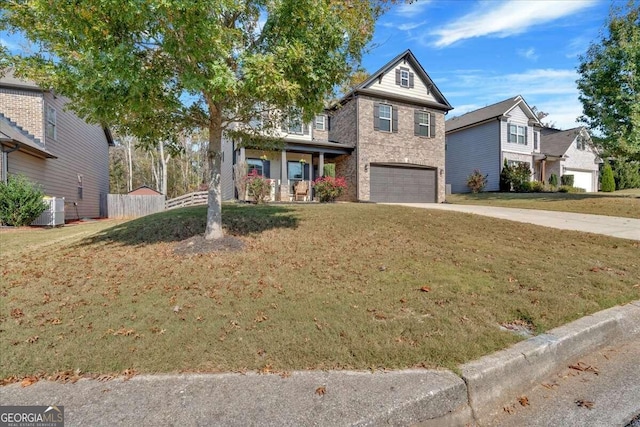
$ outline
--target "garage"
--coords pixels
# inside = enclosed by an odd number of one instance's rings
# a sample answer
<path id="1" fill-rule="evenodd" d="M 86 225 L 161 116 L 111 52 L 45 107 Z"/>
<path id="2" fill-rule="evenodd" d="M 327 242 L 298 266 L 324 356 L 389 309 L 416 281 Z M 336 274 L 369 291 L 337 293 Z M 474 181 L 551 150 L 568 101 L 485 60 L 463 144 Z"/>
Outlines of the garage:
<path id="1" fill-rule="evenodd" d="M 566 175 L 574 175 L 574 187 L 586 189 L 586 192 L 591 192 L 595 191 L 593 181 L 593 172 L 587 171 L 583 171 L 568 169 L 566 169 L 564 173 Z"/>
<path id="2" fill-rule="evenodd" d="M 414 166 L 407 166 L 372 164 L 370 168 L 370 200 L 374 202 L 401 203 L 436 203 L 436 169 Z"/>

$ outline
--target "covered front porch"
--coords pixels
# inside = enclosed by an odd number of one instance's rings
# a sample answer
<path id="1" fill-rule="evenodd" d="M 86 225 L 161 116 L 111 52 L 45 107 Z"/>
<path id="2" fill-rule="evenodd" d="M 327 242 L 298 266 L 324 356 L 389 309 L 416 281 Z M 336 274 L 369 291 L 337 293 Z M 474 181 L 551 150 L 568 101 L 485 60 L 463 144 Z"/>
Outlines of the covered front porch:
<path id="1" fill-rule="evenodd" d="M 235 150 L 235 164 L 246 164 L 248 174 L 255 170 L 257 174 L 270 180 L 271 186 L 271 193 L 268 200 L 285 202 L 298 201 L 314 201 L 313 189 L 311 183 L 319 177 L 324 176 L 324 168 L 326 164 L 335 164 L 341 156 L 349 155 L 354 148 L 342 144 L 327 142 L 311 142 L 305 144 L 295 143 L 287 143 L 282 151 L 272 151 L 240 147 Z M 295 193 L 300 183 L 306 183 L 307 193 Z M 236 198 L 246 201 L 247 195 L 239 195 L 236 190 Z M 240 179 L 238 175 L 234 173 L 234 180 Z"/>

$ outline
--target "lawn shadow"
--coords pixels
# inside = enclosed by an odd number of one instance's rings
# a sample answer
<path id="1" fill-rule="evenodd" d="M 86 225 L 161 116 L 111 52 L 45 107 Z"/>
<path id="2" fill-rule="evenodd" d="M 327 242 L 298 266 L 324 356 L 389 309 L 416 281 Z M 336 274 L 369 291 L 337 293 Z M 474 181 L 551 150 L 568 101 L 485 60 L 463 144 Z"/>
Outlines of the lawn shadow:
<path id="1" fill-rule="evenodd" d="M 150 215 L 132 220 L 107 229 L 82 241 L 79 245 L 89 245 L 103 242 L 130 245 L 143 245 L 164 242 L 179 242 L 204 233 L 206 227 L 207 207 L 202 205 L 197 207 L 179 208 Z M 225 234 L 235 236 L 245 236 L 258 234 L 267 230 L 279 228 L 297 228 L 299 221 L 294 209 L 290 207 L 271 205 L 225 204 L 223 208 L 222 221 Z"/>
<path id="2" fill-rule="evenodd" d="M 627 194 L 605 193 L 568 193 L 556 192 L 526 193 L 504 192 L 484 192 L 480 193 L 467 193 L 456 195 L 461 198 L 472 201 L 497 201 L 520 200 L 534 200 L 544 202 L 569 201 L 574 200 L 601 199 L 608 199 L 617 197 L 622 198 L 640 198 L 640 196 L 632 193 Z"/>

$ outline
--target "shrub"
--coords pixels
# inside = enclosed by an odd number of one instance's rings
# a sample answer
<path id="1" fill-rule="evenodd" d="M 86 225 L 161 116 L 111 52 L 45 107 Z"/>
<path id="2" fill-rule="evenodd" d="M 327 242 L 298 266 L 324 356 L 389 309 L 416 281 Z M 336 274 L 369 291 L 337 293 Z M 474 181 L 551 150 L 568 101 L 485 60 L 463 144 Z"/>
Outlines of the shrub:
<path id="1" fill-rule="evenodd" d="M 615 183 L 613 171 L 610 164 L 607 162 L 604 166 L 602 171 L 601 180 L 601 191 L 606 192 L 614 192 L 616 187 Z"/>
<path id="2" fill-rule="evenodd" d="M 512 168 L 511 179 L 511 183 L 514 191 L 519 192 L 529 192 L 531 188 L 530 184 L 531 174 L 530 164 L 522 162 L 513 167 Z"/>
<path id="3" fill-rule="evenodd" d="M 511 191 L 512 177 L 512 167 L 508 163 L 506 159 L 504 161 L 503 167 L 500 174 L 499 183 L 499 188 L 501 192 L 507 192 Z"/>
<path id="4" fill-rule="evenodd" d="M 542 182 L 538 181 L 534 181 L 530 183 L 530 191 L 535 192 L 544 192 L 546 189 L 545 184 Z"/>
<path id="5" fill-rule="evenodd" d="M 335 177 L 335 164 L 325 164 L 323 167 L 323 176 L 328 176 L 336 178 Z"/>
<path id="6" fill-rule="evenodd" d="M 271 188 L 270 181 L 269 179 L 265 179 L 263 176 L 259 175 L 256 169 L 253 169 L 250 174 L 245 177 L 246 188 L 248 193 L 249 197 L 252 198 L 254 203 L 258 204 L 265 203 L 269 197 Z"/>
<path id="7" fill-rule="evenodd" d="M 482 175 L 479 169 L 475 169 L 473 173 L 468 176 L 467 181 L 467 185 L 470 190 L 474 193 L 478 193 L 483 191 L 487 183 L 488 179 L 488 175 Z"/>
<path id="8" fill-rule="evenodd" d="M 560 185 L 562 186 L 558 187 L 558 192 L 563 193 L 569 193 L 570 191 L 573 187 L 564 185 Z"/>
<path id="9" fill-rule="evenodd" d="M 614 173 L 614 177 L 617 191 L 630 188 L 640 188 L 640 162 L 619 158 L 612 166 Z"/>
<path id="10" fill-rule="evenodd" d="M 561 182 L 562 186 L 567 186 L 572 187 L 574 183 L 574 175 L 563 175 L 561 178 Z"/>
<path id="11" fill-rule="evenodd" d="M 323 203 L 328 202 L 332 202 L 342 195 L 347 186 L 346 181 L 343 177 L 339 177 L 323 176 L 325 177 L 320 177 L 313 181 L 313 185 L 315 189 L 315 194 L 319 201 Z"/>
<path id="12" fill-rule="evenodd" d="M 43 200 L 44 194 L 42 190 L 22 175 L 8 177 L 7 183 L 0 182 L 0 223 L 11 226 L 21 226 L 28 225 L 36 219 L 47 207 Z"/>
<path id="13" fill-rule="evenodd" d="M 558 185 L 558 178 L 556 174 L 551 174 L 549 180 L 549 184 L 555 187 L 559 186 Z"/>

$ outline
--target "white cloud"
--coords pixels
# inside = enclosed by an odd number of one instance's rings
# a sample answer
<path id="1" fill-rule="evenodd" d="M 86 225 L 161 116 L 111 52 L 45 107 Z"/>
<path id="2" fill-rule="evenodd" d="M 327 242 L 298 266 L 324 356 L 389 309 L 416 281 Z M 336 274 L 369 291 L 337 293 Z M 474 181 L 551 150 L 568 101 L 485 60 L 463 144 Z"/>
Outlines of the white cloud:
<path id="1" fill-rule="evenodd" d="M 564 0 L 532 1 L 508 0 L 499 3 L 491 1 L 482 2 L 476 10 L 432 31 L 431 34 L 438 37 L 434 45 L 441 48 L 466 39 L 485 36 L 505 37 L 525 32 L 531 27 L 541 25 L 575 13 L 596 4 L 596 0 L 580 0 L 568 1 Z"/>
<path id="2" fill-rule="evenodd" d="M 445 95 L 455 108 L 451 113 L 451 117 L 460 115 L 465 113 L 517 95 L 522 95 L 530 106 L 534 106 L 550 115 L 544 120 L 554 122 L 558 128 L 571 128 L 577 126 L 576 118 L 582 114 L 582 107 L 578 99 L 578 93 L 575 81 L 577 77 L 576 70 L 558 69 L 531 69 L 522 73 L 500 74 L 493 74 L 478 70 L 457 70 L 450 73 L 450 80 L 446 82 L 437 82 Z"/>
<path id="3" fill-rule="evenodd" d="M 532 47 L 531 47 L 527 49 L 519 49 L 517 52 L 518 55 L 528 60 L 536 62 L 539 57 L 539 54 L 537 54 L 534 48 Z"/>
<path id="4" fill-rule="evenodd" d="M 394 14 L 404 17 L 409 17 L 418 15 L 422 12 L 425 11 L 431 0 L 416 0 L 411 3 L 403 3 L 394 7 L 393 10 Z"/>
<path id="5" fill-rule="evenodd" d="M 569 41 L 566 47 L 566 52 L 565 56 L 568 58 L 575 58 L 581 55 L 585 54 L 591 42 L 591 40 L 585 37 L 575 37 Z"/>
<path id="6" fill-rule="evenodd" d="M 0 38 L 0 45 L 4 46 L 6 48 L 11 51 L 19 50 L 19 46 L 15 43 L 3 38 Z"/>
<path id="7" fill-rule="evenodd" d="M 403 31 L 409 31 L 418 28 L 426 23 L 426 21 L 420 21 L 422 22 L 404 23 L 397 26 L 397 29 Z"/>

